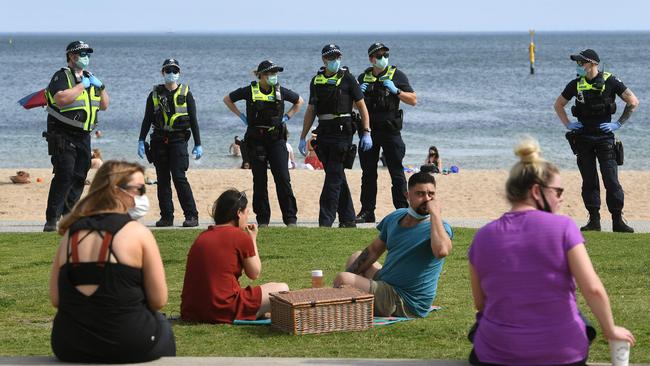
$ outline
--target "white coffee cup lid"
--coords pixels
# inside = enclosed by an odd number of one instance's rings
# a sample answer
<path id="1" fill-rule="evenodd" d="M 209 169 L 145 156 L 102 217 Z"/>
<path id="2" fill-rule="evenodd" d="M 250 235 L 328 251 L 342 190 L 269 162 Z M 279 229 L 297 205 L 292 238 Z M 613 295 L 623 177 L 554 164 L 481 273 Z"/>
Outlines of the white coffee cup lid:
<path id="1" fill-rule="evenodd" d="M 311 273 L 312 276 L 315 277 L 322 277 L 323 275 L 323 271 L 321 270 L 312 270 Z"/>

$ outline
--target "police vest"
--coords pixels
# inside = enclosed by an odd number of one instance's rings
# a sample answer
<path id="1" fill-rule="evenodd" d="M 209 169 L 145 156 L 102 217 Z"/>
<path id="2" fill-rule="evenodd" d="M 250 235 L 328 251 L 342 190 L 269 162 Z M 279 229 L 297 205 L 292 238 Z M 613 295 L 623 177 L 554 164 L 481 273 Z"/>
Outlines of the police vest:
<path id="1" fill-rule="evenodd" d="M 249 126 L 253 127 L 260 126 L 269 126 L 267 127 L 279 126 L 282 122 L 282 118 L 284 114 L 284 104 L 279 86 L 273 86 L 269 94 L 265 94 L 260 88 L 258 82 L 254 81 L 250 85 L 252 98 L 251 101 L 247 100 L 247 117 L 249 122 Z"/>
<path id="2" fill-rule="evenodd" d="M 399 97 L 391 93 L 384 87 L 383 82 L 385 80 L 392 80 L 397 69 L 395 66 L 389 66 L 384 74 L 384 75 L 377 77 L 372 74 L 373 68 L 371 67 L 365 70 L 363 82 L 369 84 L 364 93 L 364 99 L 370 113 L 395 113 L 399 108 Z"/>
<path id="3" fill-rule="evenodd" d="M 190 128 L 190 119 L 187 107 L 187 95 L 189 91 L 189 85 L 180 84 L 172 97 L 172 101 L 169 101 L 163 93 L 165 90 L 165 86 L 162 84 L 154 86 L 152 93 L 152 98 L 154 110 L 154 114 L 156 117 L 156 128 L 166 131 L 182 131 Z"/>
<path id="4" fill-rule="evenodd" d="M 340 86 L 344 76 L 349 72 L 347 67 L 341 67 L 337 73 L 329 77 L 325 76 L 324 69 L 321 69 L 314 79 L 313 84 L 315 88 L 315 92 L 316 102 L 314 106 L 316 114 L 320 116 L 329 115 L 342 117 L 345 115 L 349 116 L 352 111 L 352 99 L 348 90 L 342 90 Z"/>
<path id="5" fill-rule="evenodd" d="M 101 91 L 92 85 L 88 88 L 84 89 L 82 93 L 70 104 L 63 106 L 58 105 L 50 91 L 46 89 L 46 95 L 48 106 L 46 110 L 52 116 L 60 123 L 88 132 L 94 129 L 97 118 L 97 111 L 99 110 L 101 98 L 100 95 Z M 76 84 L 76 79 L 69 68 L 62 68 L 66 76 L 68 84 L 68 88 L 73 88 Z M 81 119 L 80 117 L 85 115 L 85 119 Z M 85 113 L 79 113 L 80 111 Z"/>
<path id="6" fill-rule="evenodd" d="M 612 74 L 604 71 L 601 78 L 597 77 L 592 82 L 600 78 L 601 82 L 588 83 L 584 76 L 579 79 L 577 83 L 577 94 L 575 104 L 572 108 L 572 114 L 580 120 L 585 119 L 595 120 L 601 118 L 600 122 L 610 118 L 608 117 L 616 112 L 615 96 L 604 93 L 606 81 Z"/>

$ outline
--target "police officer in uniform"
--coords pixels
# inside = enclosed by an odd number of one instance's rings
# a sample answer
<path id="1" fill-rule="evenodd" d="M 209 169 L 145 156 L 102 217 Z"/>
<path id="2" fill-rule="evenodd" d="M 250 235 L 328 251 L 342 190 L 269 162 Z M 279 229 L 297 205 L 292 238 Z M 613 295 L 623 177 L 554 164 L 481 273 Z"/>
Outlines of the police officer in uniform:
<path id="1" fill-rule="evenodd" d="M 582 196 L 585 206 L 589 213 L 589 222 L 580 229 L 586 231 L 600 231 L 600 194 L 596 159 L 599 163 L 606 194 L 606 202 L 613 219 L 613 232 L 634 232 L 633 228 L 627 225 L 623 219 L 624 193 L 618 179 L 617 163 L 615 159 L 615 137 L 613 132 L 620 128 L 630 117 L 639 104 L 638 97 L 615 76 L 610 73 L 598 71 L 599 57 L 593 49 L 586 49 L 569 57 L 577 63 L 577 78 L 569 82 L 555 103 L 554 108 L 561 121 L 572 133 L 569 137 L 574 139 L 578 166 L 583 180 L 582 189 Z M 616 94 L 626 102 L 625 108 L 618 120 L 612 123 L 611 118 L 616 111 Z M 578 121 L 569 120 L 564 107 L 574 96 L 576 104 L 571 108 L 572 114 Z"/>
<path id="2" fill-rule="evenodd" d="M 322 50 L 322 61 L 324 65 L 310 82 L 310 91 L 309 104 L 304 117 L 303 129 L 300 137 L 299 150 L 305 157 L 307 153 L 306 137 L 316 117 L 318 117 L 317 137 L 315 149 L 318 157 L 324 165 L 325 179 L 320 198 L 319 227 L 331 227 L 338 211 L 340 228 L 356 227 L 354 208 L 344 170 L 345 166 L 351 167 L 356 147 L 352 145 L 352 139 L 357 127 L 352 117 L 353 103 L 360 112 L 361 119 L 359 129 L 361 133 L 359 147 L 363 152 L 373 148 L 369 125 L 368 114 L 359 85 L 347 67 L 341 67 L 342 53 L 338 45 L 328 44 Z"/>
<path id="3" fill-rule="evenodd" d="M 395 208 L 405 208 L 409 206 L 406 198 L 407 186 L 402 163 L 405 153 L 405 145 L 401 137 L 400 131 L 403 123 L 403 112 L 399 107 L 400 101 L 412 106 L 416 106 L 417 100 L 416 95 L 409 83 L 407 76 L 395 66 L 389 64 L 389 48 L 382 43 L 373 43 L 368 50 L 369 60 L 372 66 L 368 68 L 357 78 L 364 95 L 365 102 L 369 112 L 371 133 L 373 144 L 371 149 L 359 153 L 360 164 L 362 169 L 362 181 L 360 198 L 362 206 L 360 211 L 356 218 L 356 223 L 375 222 L 375 211 L 377 190 L 377 166 L 380 154 L 380 148 L 384 152 L 385 162 L 388 168 L 392 184 L 392 200 Z"/>
<path id="4" fill-rule="evenodd" d="M 179 84 L 180 72 L 180 65 L 176 59 L 168 59 L 163 62 L 162 69 L 164 84 L 154 86 L 146 101 L 145 115 L 142 122 L 138 145 L 138 155 L 143 159 L 146 153 L 145 138 L 153 124 L 153 130 L 150 140 L 150 151 L 147 156 L 156 168 L 158 190 L 157 194 L 161 213 L 161 219 L 155 223 L 157 227 L 173 226 L 174 210 L 172 199 L 171 182 L 172 179 L 185 217 L 183 227 L 198 227 L 198 213 L 192 191 L 186 175 L 189 165 L 188 146 L 187 142 L 191 134 L 195 142 L 192 152 L 196 159 L 200 159 L 203 154 L 196 114 L 195 101 L 187 84 Z"/>
<path id="5" fill-rule="evenodd" d="M 91 164 L 90 133 L 98 122 L 98 111 L 107 109 L 109 105 L 109 97 L 104 85 L 97 77 L 87 70 L 93 49 L 84 41 L 73 41 L 66 48 L 67 67 L 61 69 L 54 74 L 46 90 L 47 108 L 48 115 L 46 136 L 54 174 L 50 185 L 46 213 L 46 221 L 43 231 L 55 231 L 59 218 L 69 212 L 82 194 L 87 174 Z"/>
<path id="6" fill-rule="evenodd" d="M 268 196 L 267 164 L 269 166 L 275 182 L 277 195 L 283 219 L 284 224 L 290 227 L 296 226 L 297 216 L 297 207 L 295 198 L 292 190 L 287 162 L 288 158 L 288 152 L 286 147 L 287 135 L 287 129 L 286 122 L 297 113 L 303 104 L 303 100 L 297 93 L 279 85 L 278 72 L 283 72 L 283 68 L 269 60 L 265 60 L 260 63 L 254 73 L 258 79 L 247 86 L 238 89 L 225 96 L 223 100 L 226 105 L 247 127 L 244 149 L 247 151 L 253 176 L 253 207 L 259 227 L 265 227 L 269 224 L 271 213 Z M 234 103 L 240 100 L 246 100 L 246 113 L 241 112 Z M 285 115 L 284 108 L 285 101 L 294 104 Z"/>

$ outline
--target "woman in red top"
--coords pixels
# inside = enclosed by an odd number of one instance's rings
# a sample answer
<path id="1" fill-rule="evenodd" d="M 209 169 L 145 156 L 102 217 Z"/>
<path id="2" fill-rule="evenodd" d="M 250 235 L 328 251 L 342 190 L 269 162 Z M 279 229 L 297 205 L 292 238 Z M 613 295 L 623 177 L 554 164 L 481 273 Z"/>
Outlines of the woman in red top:
<path id="1" fill-rule="evenodd" d="M 286 283 L 268 283 L 253 287 L 241 288 L 238 280 L 243 271 L 247 277 L 253 280 L 257 279 L 261 272 L 261 263 L 256 245 L 257 229 L 256 224 L 248 224 L 248 202 L 245 193 L 232 189 L 223 192 L 213 205 L 212 214 L 215 224 L 199 235 L 190 249 L 187 260 L 186 270 L 181 298 L 181 316 L 182 320 L 212 323 L 232 323 L 234 319 L 247 320 L 254 320 L 263 316 L 270 311 L 269 292 L 289 291 Z"/>

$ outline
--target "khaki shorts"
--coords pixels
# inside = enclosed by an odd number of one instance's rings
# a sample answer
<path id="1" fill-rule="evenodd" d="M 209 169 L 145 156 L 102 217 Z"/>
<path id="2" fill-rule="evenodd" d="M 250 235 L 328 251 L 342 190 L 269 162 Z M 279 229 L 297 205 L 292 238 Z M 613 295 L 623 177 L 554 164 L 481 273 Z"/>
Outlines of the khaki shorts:
<path id="1" fill-rule="evenodd" d="M 374 296 L 374 315 L 379 316 L 386 316 L 409 317 L 415 318 L 417 316 L 411 313 L 405 305 L 403 300 L 391 285 L 383 281 L 371 280 L 370 291 Z"/>

